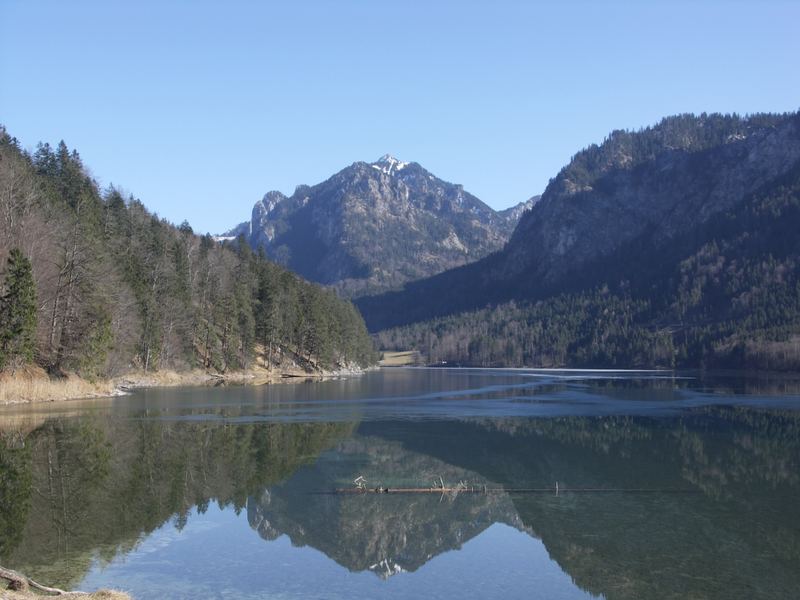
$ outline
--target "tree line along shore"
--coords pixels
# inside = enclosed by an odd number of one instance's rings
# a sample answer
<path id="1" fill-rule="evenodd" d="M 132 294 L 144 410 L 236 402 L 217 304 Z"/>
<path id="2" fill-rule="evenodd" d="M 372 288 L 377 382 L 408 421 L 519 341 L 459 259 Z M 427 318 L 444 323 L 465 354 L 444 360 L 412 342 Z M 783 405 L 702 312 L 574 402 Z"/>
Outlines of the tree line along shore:
<path id="1" fill-rule="evenodd" d="M 213 376 L 270 379 L 277 373 L 316 374 L 363 369 L 375 363 L 377 356 L 358 310 L 333 292 L 303 280 L 250 249 L 243 239 L 221 245 L 208 235 L 196 235 L 186 221 L 177 227 L 149 212 L 140 201 L 112 186 L 101 191 L 76 153 L 62 142 L 55 148 L 40 143 L 34 153 L 26 152 L 4 129 L 0 131 L 0 370 L 5 378 L 0 387 L 26 381 L 99 393 L 132 372 L 142 379 L 158 379 L 157 373 L 183 373 L 187 380 Z"/>

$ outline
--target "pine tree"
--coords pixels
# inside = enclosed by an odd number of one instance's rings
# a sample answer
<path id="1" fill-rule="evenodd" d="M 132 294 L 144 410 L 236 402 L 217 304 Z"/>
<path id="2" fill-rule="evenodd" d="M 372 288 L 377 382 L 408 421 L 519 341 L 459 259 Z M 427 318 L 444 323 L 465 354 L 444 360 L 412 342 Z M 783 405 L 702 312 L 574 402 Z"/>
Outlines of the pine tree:
<path id="1" fill-rule="evenodd" d="M 9 255 L 4 287 L 5 291 L 0 299 L 0 369 L 16 358 L 28 363 L 33 360 L 37 319 L 37 309 L 36 292 L 30 260 L 17 248 L 12 248 Z"/>

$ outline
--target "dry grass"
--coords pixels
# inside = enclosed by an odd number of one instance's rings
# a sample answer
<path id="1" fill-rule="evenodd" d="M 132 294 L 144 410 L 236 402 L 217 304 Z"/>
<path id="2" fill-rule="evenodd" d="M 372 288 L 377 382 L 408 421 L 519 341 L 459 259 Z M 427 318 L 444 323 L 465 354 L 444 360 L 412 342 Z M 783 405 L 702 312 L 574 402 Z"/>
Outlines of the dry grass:
<path id="1" fill-rule="evenodd" d="M 196 370 L 181 372 L 170 370 L 144 372 L 138 371 L 131 372 L 112 380 L 112 384 L 116 387 L 130 388 L 137 387 L 166 387 L 186 385 L 202 385 L 214 380 L 213 376 L 201 370 Z"/>
<path id="2" fill-rule="evenodd" d="M 416 351 L 400 351 L 396 352 L 384 351 L 380 363 L 379 361 L 380 366 L 411 366 L 420 364 L 421 360 L 420 352 Z"/>
<path id="3" fill-rule="evenodd" d="M 0 404 L 26 403 L 81 398 L 108 396 L 114 394 L 114 385 L 110 382 L 104 382 L 92 383 L 74 375 L 68 375 L 63 378 L 51 379 L 42 368 L 28 366 L 11 372 L 0 373 Z"/>
<path id="4" fill-rule="evenodd" d="M 167 370 L 147 373 L 133 372 L 111 380 L 92 382 L 83 379 L 74 374 L 69 374 L 64 378 L 51 379 L 42 368 L 28 366 L 12 372 L 0 373 L 0 405 L 58 401 L 72 399 L 106 397 L 123 394 L 125 389 L 144 387 L 160 387 L 206 385 L 214 385 L 221 382 L 239 384 L 260 384 L 278 381 L 281 377 L 280 371 L 270 372 L 265 369 L 258 369 L 221 375 L 211 374 L 201 370 L 179 372 Z"/>
<path id="5" fill-rule="evenodd" d="M 59 401 L 73 399 L 106 397 L 125 394 L 125 390 L 142 387 L 161 387 L 217 385 L 221 383 L 239 385 L 260 385 L 287 381 L 287 378 L 315 378 L 340 375 L 350 371 L 334 372 L 317 372 L 309 373 L 290 361 L 284 361 L 270 369 L 261 361 L 256 361 L 246 371 L 235 371 L 223 374 L 213 373 L 198 369 L 187 371 L 164 370 L 151 372 L 131 372 L 117 378 L 95 382 L 90 382 L 72 373 L 57 379 L 50 378 L 42 368 L 34 366 L 25 366 L 10 372 L 0 372 L 0 405 Z"/>
<path id="6" fill-rule="evenodd" d="M 133 372 L 112 380 L 112 386 L 116 388 L 161 387 L 209 385 L 215 385 L 221 382 L 228 384 L 260 384 L 278 381 L 282 378 L 282 371 L 270 371 L 261 367 L 255 367 L 244 371 L 236 371 L 223 374 L 211 373 L 198 369 L 180 372 L 169 370 L 164 370 L 146 373 L 140 372 Z"/>

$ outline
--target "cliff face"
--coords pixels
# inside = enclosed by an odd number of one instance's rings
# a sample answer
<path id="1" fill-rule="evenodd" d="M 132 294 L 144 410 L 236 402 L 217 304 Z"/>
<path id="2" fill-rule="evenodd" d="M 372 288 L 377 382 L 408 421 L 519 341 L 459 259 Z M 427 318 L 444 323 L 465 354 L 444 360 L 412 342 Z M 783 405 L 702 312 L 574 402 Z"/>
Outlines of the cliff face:
<path id="1" fill-rule="evenodd" d="M 797 237 L 786 221 L 795 218 L 796 189 L 800 170 L 800 114 L 757 115 L 746 118 L 721 115 L 684 115 L 668 118 L 653 127 L 636 132 L 614 131 L 604 142 L 581 151 L 553 178 L 539 201 L 522 215 L 518 225 L 504 249 L 479 261 L 408 285 L 403 292 L 359 299 L 358 304 L 373 331 L 506 303 L 547 301 L 565 293 L 589 293 L 602 288 L 616 294 L 643 327 L 652 329 L 663 323 L 684 323 L 693 316 L 671 305 L 691 305 L 699 328 L 720 319 L 736 322 L 747 320 L 752 310 L 723 314 L 719 307 L 746 305 L 748 290 L 765 290 L 776 281 L 783 282 L 782 294 L 792 297 Z M 719 253 L 726 279 L 712 278 L 692 267 Z M 783 326 L 791 320 L 790 301 L 765 311 L 770 315 L 787 313 L 788 317 L 765 319 L 761 327 Z M 775 273 L 760 273 L 758 265 L 773 259 L 782 261 Z M 555 303 L 544 312 L 566 317 Z M 646 310 L 630 305 L 631 292 Z M 719 288 L 710 291 L 707 280 Z M 698 289 L 687 293 L 687 285 Z"/>
<path id="2" fill-rule="evenodd" d="M 614 132 L 601 147 L 592 147 L 581 153 L 553 180 L 535 208 L 523 216 L 508 245 L 502 273 L 504 277 L 513 277 L 523 272 L 549 282 L 589 261 L 608 254 L 626 242 L 649 232 L 656 244 L 662 243 L 709 220 L 788 171 L 800 158 L 800 125 L 796 116 L 753 122 L 745 120 L 727 122 L 721 117 L 675 117 L 640 133 Z"/>
<path id="3" fill-rule="evenodd" d="M 458 185 L 441 180 L 416 163 L 404 163 L 388 155 L 373 163 L 357 162 L 316 186 L 299 186 L 291 197 L 272 191 L 254 206 L 250 223 L 228 232 L 233 235 L 244 233 L 254 248 L 263 248 L 268 256 L 312 281 L 334 285 L 346 294 L 355 296 L 396 288 L 408 281 L 426 277 L 476 260 L 503 247 L 522 211 L 499 214 Z"/>

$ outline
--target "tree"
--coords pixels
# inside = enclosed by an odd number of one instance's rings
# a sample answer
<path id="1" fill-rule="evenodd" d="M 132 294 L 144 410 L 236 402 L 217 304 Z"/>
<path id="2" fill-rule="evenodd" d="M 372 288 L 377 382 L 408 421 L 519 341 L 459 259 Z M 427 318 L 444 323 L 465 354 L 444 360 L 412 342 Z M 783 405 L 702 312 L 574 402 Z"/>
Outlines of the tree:
<path id="1" fill-rule="evenodd" d="M 308 304 L 322 292 L 254 252 L 242 236 L 234 243 L 219 244 L 210 236 L 196 236 L 187 221 L 177 227 L 149 212 L 141 202 L 111 186 L 102 194 L 75 151 L 60 143 L 54 148 L 42 143 L 33 155 L 28 155 L 0 128 L 0 364 L 35 359 L 52 373 L 73 371 L 91 379 L 122 373 L 131 368 L 180 370 L 200 366 L 221 371 L 246 368 L 253 359 L 258 341 L 268 352 L 267 363 L 280 362 L 286 351 L 304 362 L 332 364 L 347 353 L 346 346 L 354 340 L 370 342 L 363 322 L 350 319 L 351 304 L 325 294 L 321 306 Z M 8 277 L 4 286 L 3 263 L 13 247 L 20 249 L 11 257 Z M 21 276 L 24 265 L 35 273 L 35 279 Z"/>
<path id="2" fill-rule="evenodd" d="M 30 260 L 16 247 L 10 250 L 4 287 L 5 291 L 0 299 L 0 369 L 15 359 L 31 363 L 34 354 L 37 319 L 37 309 L 36 292 Z"/>

